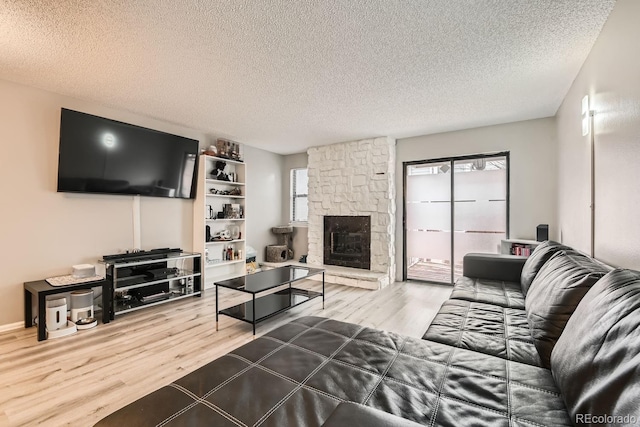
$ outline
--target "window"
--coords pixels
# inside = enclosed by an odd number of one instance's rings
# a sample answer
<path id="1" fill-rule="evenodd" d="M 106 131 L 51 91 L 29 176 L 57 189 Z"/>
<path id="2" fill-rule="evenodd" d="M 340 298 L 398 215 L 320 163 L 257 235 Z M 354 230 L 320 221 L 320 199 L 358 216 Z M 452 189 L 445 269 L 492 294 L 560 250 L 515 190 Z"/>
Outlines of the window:
<path id="1" fill-rule="evenodd" d="M 307 174 L 308 170 L 306 169 L 291 169 L 291 222 L 306 222 L 308 218 L 308 176 Z"/>

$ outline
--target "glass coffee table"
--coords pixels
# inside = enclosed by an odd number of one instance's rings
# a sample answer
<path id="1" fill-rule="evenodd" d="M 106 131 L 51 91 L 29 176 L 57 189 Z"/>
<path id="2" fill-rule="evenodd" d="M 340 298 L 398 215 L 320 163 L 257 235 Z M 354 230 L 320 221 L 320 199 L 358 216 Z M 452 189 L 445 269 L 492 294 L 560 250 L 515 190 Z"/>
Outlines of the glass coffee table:
<path id="1" fill-rule="evenodd" d="M 289 265 L 248 275 L 214 283 L 216 290 L 216 330 L 218 330 L 218 316 L 221 314 L 249 323 L 253 324 L 253 333 L 255 336 L 256 324 L 260 322 L 310 300 L 321 296 L 324 310 L 325 289 L 324 270 L 304 267 L 293 266 Z M 253 296 L 251 301 L 233 306 L 222 310 L 218 309 L 218 287 L 230 289 L 249 294 Z M 322 293 L 292 287 L 292 283 L 318 274 L 322 274 Z M 288 283 L 287 288 L 256 298 L 256 294 L 274 289 Z"/>

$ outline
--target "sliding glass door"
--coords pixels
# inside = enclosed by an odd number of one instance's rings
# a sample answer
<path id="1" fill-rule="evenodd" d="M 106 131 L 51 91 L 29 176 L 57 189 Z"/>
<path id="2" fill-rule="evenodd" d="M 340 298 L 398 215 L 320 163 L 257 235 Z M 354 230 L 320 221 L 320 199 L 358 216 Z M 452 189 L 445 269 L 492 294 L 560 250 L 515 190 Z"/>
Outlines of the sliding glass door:
<path id="1" fill-rule="evenodd" d="M 453 283 L 462 273 L 462 260 L 465 254 L 471 252 L 499 252 L 500 240 L 508 236 L 508 153 L 493 154 L 404 163 L 405 200 L 404 207 L 404 238 L 405 243 L 404 278 L 442 283 Z"/>
<path id="2" fill-rule="evenodd" d="M 419 164 L 406 166 L 405 178 L 405 210 L 406 216 L 405 235 L 406 248 L 405 253 L 407 268 L 407 278 L 443 282 L 449 282 L 451 278 L 451 259 L 452 255 L 451 222 L 452 206 L 451 199 L 452 183 L 450 171 L 450 161 Z"/>

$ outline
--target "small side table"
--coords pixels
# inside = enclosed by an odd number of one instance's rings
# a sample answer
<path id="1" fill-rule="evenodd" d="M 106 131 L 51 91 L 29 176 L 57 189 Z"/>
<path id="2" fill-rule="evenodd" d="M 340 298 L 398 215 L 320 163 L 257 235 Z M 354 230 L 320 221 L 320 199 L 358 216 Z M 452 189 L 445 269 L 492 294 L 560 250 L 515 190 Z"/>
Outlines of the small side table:
<path id="1" fill-rule="evenodd" d="M 24 298 L 25 328 L 33 327 L 32 302 L 32 296 L 37 296 L 38 305 L 38 330 L 37 335 L 38 341 L 47 340 L 45 319 L 46 315 L 45 311 L 46 307 L 45 301 L 47 295 L 59 294 L 72 291 L 98 287 L 102 287 L 102 323 L 109 323 L 112 309 L 111 306 L 111 281 L 105 280 L 75 284 L 66 286 L 52 286 L 44 280 L 28 282 L 24 282 Z"/>

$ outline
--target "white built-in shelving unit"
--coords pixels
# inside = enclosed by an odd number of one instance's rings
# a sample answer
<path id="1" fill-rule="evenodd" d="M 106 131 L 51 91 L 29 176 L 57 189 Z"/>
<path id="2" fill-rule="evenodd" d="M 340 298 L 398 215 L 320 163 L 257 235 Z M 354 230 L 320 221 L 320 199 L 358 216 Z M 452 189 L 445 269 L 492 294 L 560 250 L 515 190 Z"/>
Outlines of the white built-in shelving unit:
<path id="1" fill-rule="evenodd" d="M 204 289 L 212 288 L 214 282 L 246 274 L 245 258 L 246 254 L 246 227 L 245 223 L 246 213 L 245 207 L 246 185 L 246 166 L 244 162 L 201 154 L 199 162 L 197 194 L 194 209 L 194 251 L 202 253 L 202 272 Z M 240 234 L 231 240 L 216 240 L 206 241 L 206 229 L 209 225 L 211 235 L 215 236 L 218 232 L 226 230 L 233 235 L 234 229 Z M 224 212 L 225 205 L 237 205 L 240 209 L 241 217 L 235 218 L 230 217 L 218 218 L 218 212 Z M 214 176 L 217 161 L 226 163 L 224 172 L 232 181 L 219 180 Z M 223 251 L 230 248 L 237 258 L 225 259 Z M 232 195 L 219 193 L 235 191 L 240 193 Z"/>

